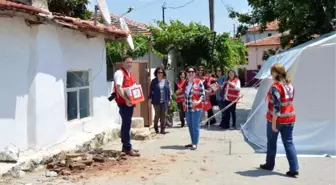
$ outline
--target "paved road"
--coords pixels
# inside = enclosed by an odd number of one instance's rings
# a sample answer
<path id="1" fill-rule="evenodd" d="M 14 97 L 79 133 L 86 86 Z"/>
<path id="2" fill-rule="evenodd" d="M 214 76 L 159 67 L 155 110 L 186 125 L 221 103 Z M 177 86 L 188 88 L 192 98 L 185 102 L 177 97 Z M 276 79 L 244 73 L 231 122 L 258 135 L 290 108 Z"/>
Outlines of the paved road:
<path id="1" fill-rule="evenodd" d="M 285 157 L 281 157 L 277 158 L 275 172 L 269 172 L 256 169 L 259 164 L 263 163 L 265 158 L 265 154 L 256 154 L 249 145 L 245 143 L 239 130 L 231 130 L 225 131 L 213 129 L 209 130 L 202 129 L 200 143 L 198 150 L 192 151 L 184 148 L 183 145 L 188 144 L 190 141 L 187 128 L 172 128 L 168 130 L 170 133 L 164 136 L 160 135 L 156 138 L 152 140 L 143 142 L 139 141 L 134 141 L 134 146 L 142 151 L 143 156 L 139 158 L 134 158 L 126 161 L 121 165 L 114 165 L 106 164 L 99 166 L 80 174 L 66 177 L 47 178 L 43 176 L 43 170 L 28 175 L 21 179 L 13 181 L 6 184 L 23 184 L 32 183 L 32 185 L 109 185 L 113 184 L 122 185 L 132 185 L 136 184 L 143 185 L 193 185 L 197 184 L 218 185 L 270 185 L 281 185 L 285 184 L 298 185 L 327 185 L 336 184 L 335 175 L 335 159 L 329 158 L 300 158 L 300 176 L 296 179 L 285 177 L 284 174 L 288 169 L 288 164 Z M 241 104 L 238 111 L 241 123 L 245 118 L 248 112 L 247 109 L 253 99 L 245 100 Z M 119 141 L 107 144 L 104 148 L 112 148 L 119 149 L 120 145 Z M 231 155 L 230 152 L 230 140 L 231 142 Z"/>

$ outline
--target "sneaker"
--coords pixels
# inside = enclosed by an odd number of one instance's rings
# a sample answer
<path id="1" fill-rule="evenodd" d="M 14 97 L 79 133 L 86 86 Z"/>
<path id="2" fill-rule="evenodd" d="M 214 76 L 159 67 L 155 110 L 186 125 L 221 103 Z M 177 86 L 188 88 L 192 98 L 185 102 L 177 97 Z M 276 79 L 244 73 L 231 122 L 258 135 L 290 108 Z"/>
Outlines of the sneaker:
<path id="1" fill-rule="evenodd" d="M 196 150 L 197 149 L 197 145 L 192 145 L 191 148 L 191 150 Z"/>
<path id="2" fill-rule="evenodd" d="M 185 145 L 186 148 L 190 148 L 194 145 L 190 144 Z"/>
<path id="3" fill-rule="evenodd" d="M 286 176 L 296 178 L 299 174 L 299 172 L 294 172 L 288 171 L 286 174 Z"/>
<path id="4" fill-rule="evenodd" d="M 273 171 L 273 168 L 268 167 L 266 164 L 262 164 L 261 166 L 260 164 L 260 169 L 266 170 Z"/>

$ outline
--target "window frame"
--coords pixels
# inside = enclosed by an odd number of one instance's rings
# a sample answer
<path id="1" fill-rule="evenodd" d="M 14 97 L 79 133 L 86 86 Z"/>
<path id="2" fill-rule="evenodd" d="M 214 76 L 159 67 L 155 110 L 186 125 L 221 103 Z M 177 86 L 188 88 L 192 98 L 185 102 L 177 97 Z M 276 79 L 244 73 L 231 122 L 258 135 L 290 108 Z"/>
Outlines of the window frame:
<path id="1" fill-rule="evenodd" d="M 65 103 L 66 101 L 65 108 L 65 118 L 69 124 L 75 122 L 88 120 L 92 119 L 93 113 L 92 107 L 93 107 L 92 88 L 92 81 L 89 79 L 92 79 L 92 70 L 90 69 L 70 69 L 66 71 L 65 95 Z M 76 87 L 67 88 L 67 73 L 69 73 L 70 72 L 88 72 L 88 76 L 89 82 L 88 86 Z M 80 94 L 79 94 L 81 89 L 88 89 L 89 93 L 89 101 L 88 99 L 89 106 L 89 116 L 82 118 L 80 118 L 80 104 L 79 102 Z M 68 92 L 76 92 L 77 108 L 77 118 L 70 120 L 68 120 Z"/>

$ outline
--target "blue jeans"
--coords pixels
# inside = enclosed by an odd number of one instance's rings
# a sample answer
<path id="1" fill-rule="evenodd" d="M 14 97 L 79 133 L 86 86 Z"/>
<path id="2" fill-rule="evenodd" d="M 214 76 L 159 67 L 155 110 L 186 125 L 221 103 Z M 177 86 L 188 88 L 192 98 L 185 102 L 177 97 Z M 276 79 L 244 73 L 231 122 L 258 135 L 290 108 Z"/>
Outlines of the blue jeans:
<path id="1" fill-rule="evenodd" d="M 128 151 L 132 149 L 130 133 L 132 119 L 134 108 L 134 106 L 130 107 L 124 104 L 118 104 L 119 110 L 120 115 L 122 120 L 121 129 L 121 138 L 122 146 L 124 150 Z"/>
<path id="2" fill-rule="evenodd" d="M 267 147 L 266 166 L 270 168 L 270 169 L 274 169 L 275 164 L 275 160 L 277 149 L 277 143 L 278 135 L 280 132 L 282 140 L 286 152 L 286 156 L 289 163 L 291 173 L 292 172 L 298 172 L 299 168 L 296 149 L 295 148 L 293 141 L 293 132 L 294 124 L 277 124 L 277 126 L 278 132 L 274 132 L 272 129 L 272 124 L 268 120 L 267 125 Z"/>
<path id="3" fill-rule="evenodd" d="M 225 106 L 224 101 L 222 100 L 217 100 L 218 104 L 218 105 L 221 111 Z M 224 110 L 221 114 L 221 119 L 220 126 L 224 126 L 224 122 L 225 112 Z"/>
<path id="4" fill-rule="evenodd" d="M 203 110 L 196 110 L 198 111 L 190 112 L 186 111 L 186 118 L 190 135 L 192 144 L 195 145 L 199 144 L 200 122 L 202 111 Z"/>

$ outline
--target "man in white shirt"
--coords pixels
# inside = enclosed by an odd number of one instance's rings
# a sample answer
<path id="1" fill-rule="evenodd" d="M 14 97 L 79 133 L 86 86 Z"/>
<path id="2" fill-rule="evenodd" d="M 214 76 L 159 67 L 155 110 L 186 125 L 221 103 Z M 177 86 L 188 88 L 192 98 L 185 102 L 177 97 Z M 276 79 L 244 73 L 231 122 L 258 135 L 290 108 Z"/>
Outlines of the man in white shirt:
<path id="1" fill-rule="evenodd" d="M 119 108 L 119 112 L 122 120 L 121 129 L 121 133 L 122 151 L 131 156 L 140 156 L 140 155 L 137 150 L 132 149 L 130 134 L 131 125 L 134 108 L 134 106 L 128 97 L 125 93 L 123 89 L 135 85 L 135 80 L 133 74 L 130 72 L 131 70 L 133 58 L 128 56 L 124 57 L 122 61 L 122 65 L 121 69 L 117 70 L 114 75 L 115 90 L 116 94 L 116 99 L 115 99 L 117 103 Z"/>

